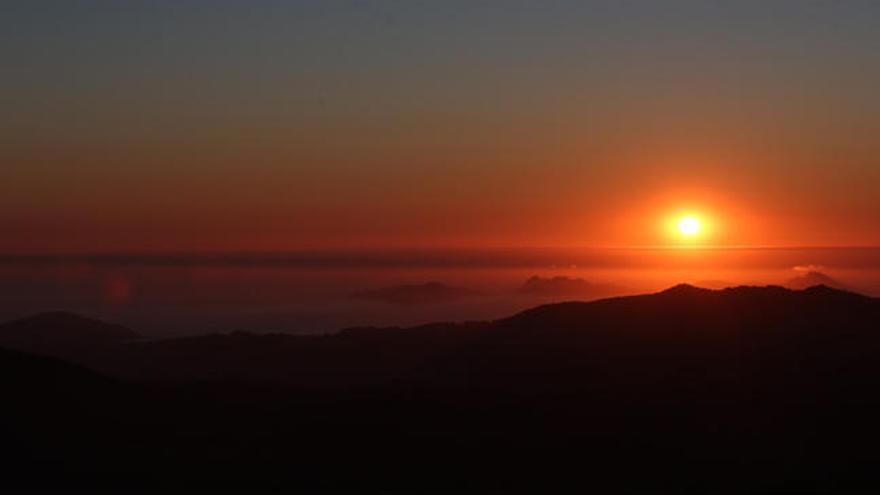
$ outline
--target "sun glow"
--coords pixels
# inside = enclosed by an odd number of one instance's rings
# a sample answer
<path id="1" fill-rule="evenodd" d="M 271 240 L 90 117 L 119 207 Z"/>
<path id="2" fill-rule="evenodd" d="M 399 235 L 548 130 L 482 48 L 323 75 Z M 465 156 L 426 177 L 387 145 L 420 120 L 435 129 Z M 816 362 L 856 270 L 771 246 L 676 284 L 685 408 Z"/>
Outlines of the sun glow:
<path id="1" fill-rule="evenodd" d="M 692 247 L 700 246 L 713 245 L 717 243 L 717 222 L 713 216 L 709 216 L 703 211 L 698 212 L 691 209 L 684 209 L 664 217 L 662 222 L 663 234 L 668 244 Z"/>
<path id="2" fill-rule="evenodd" d="M 681 218 L 678 222 L 677 227 L 679 232 L 683 235 L 689 237 L 693 237 L 699 234 L 701 230 L 701 223 L 699 219 L 693 216 L 688 216 Z"/>

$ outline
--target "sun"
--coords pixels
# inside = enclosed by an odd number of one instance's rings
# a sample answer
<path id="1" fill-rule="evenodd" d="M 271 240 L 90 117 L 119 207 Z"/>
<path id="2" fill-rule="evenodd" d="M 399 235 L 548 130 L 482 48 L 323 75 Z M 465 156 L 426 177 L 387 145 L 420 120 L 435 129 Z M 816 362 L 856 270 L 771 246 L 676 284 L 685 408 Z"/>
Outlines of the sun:
<path id="1" fill-rule="evenodd" d="M 685 207 L 671 208 L 656 217 L 657 239 L 664 245 L 684 247 L 703 247 L 718 244 L 721 239 L 721 224 L 719 220 L 718 211 L 711 210 L 706 207 L 695 207 L 686 205 Z"/>
<path id="2" fill-rule="evenodd" d="M 678 222 L 677 227 L 680 233 L 685 236 L 690 237 L 696 236 L 700 233 L 701 227 L 701 223 L 699 219 L 693 216 L 688 216 L 681 218 Z"/>

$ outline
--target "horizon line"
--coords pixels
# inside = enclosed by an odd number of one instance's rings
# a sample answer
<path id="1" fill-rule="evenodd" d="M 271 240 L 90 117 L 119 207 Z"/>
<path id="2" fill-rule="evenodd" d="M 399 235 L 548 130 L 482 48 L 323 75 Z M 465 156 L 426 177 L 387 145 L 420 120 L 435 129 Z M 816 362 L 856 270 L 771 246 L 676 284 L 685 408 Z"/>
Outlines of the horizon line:
<path id="1" fill-rule="evenodd" d="M 684 251 L 743 251 L 747 250 L 766 251 L 809 250 L 880 250 L 880 245 L 786 245 L 780 246 L 764 245 L 672 245 L 591 246 L 538 246 L 442 247 L 360 247 L 348 248 L 340 246 L 323 248 L 295 248 L 279 250 L 143 250 L 31 252 L 0 251 L 0 261 L 27 260 L 61 260 L 131 258 L 155 259 L 180 257 L 191 258 L 212 258 L 228 256 L 237 257 L 279 257 L 297 255 L 319 256 L 324 255 L 346 255 L 412 254 L 445 253 L 474 254 L 510 251 L 639 251 L 643 250 Z"/>

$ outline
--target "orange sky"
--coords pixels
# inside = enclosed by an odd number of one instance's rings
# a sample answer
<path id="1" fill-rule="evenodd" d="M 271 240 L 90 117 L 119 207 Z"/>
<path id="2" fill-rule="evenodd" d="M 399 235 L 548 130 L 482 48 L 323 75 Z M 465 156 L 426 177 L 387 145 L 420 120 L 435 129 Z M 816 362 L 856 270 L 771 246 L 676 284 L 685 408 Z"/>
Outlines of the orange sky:
<path id="1" fill-rule="evenodd" d="M 4 22 L 4 54 L 12 69 L 4 90 L 3 145 L 0 149 L 0 252 L 30 252 L 280 250 L 306 247 L 597 246 L 678 244 L 666 229 L 670 217 L 694 211 L 706 219 L 705 244 L 776 246 L 880 245 L 880 111 L 877 37 L 872 6 L 797 6 L 787 11 L 743 4 L 657 12 L 651 1 L 626 7 L 612 3 L 599 13 L 561 2 L 536 11 L 517 5 L 443 7 L 436 10 L 378 2 L 369 16 L 358 6 L 234 7 L 180 12 L 162 1 L 150 10 L 14 11 Z M 42 17 L 78 21 L 61 27 L 34 21 Z"/>

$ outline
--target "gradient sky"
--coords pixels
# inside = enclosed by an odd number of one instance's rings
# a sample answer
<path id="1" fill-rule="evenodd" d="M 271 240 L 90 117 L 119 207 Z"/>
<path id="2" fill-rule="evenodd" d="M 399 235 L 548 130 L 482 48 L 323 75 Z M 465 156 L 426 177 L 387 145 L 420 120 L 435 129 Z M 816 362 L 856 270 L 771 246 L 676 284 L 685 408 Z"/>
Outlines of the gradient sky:
<path id="1" fill-rule="evenodd" d="M 712 226 L 703 243 L 731 245 L 880 245 L 880 2 L 873 1 L 484 1 L 124 1 L 28 0 L 0 5 L 0 107 L 0 252 L 51 252 L 225 250 L 279 250 L 306 247 L 568 245 L 603 246 L 655 245 L 670 242 L 663 225 L 681 212 L 697 212 Z"/>

